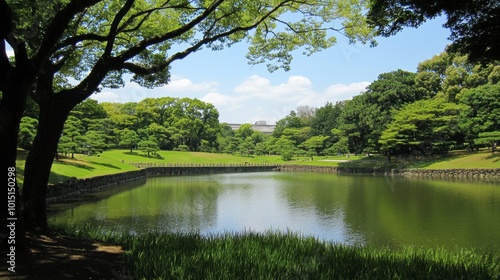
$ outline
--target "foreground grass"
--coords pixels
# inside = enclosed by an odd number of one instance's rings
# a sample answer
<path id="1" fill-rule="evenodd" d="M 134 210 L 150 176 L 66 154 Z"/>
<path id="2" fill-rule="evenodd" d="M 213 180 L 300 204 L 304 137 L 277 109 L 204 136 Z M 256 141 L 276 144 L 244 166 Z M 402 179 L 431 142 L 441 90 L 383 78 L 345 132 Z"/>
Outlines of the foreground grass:
<path id="1" fill-rule="evenodd" d="M 257 233 L 227 234 L 206 237 L 195 233 L 153 233 L 137 236 L 106 231 L 93 226 L 71 226 L 55 229 L 60 232 L 81 238 L 89 238 L 122 245 L 126 250 L 126 262 L 134 279 L 498 279 L 500 275 L 499 255 L 477 253 L 471 250 L 461 250 L 457 252 L 451 252 L 444 249 L 418 249 L 409 247 L 395 250 L 342 245 L 323 242 L 311 237 L 302 237 L 294 233 L 269 232 L 264 234 Z"/>

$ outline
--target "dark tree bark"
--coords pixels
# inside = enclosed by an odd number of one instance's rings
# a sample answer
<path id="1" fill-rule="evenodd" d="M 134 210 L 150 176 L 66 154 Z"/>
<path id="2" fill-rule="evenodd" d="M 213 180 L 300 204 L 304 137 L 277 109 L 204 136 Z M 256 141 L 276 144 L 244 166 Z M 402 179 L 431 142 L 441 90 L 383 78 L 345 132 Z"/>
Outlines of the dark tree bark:
<path id="1" fill-rule="evenodd" d="M 0 248 L 5 249 L 12 245 L 19 245 L 22 243 L 24 234 L 21 216 L 21 199 L 17 182 L 17 168 L 16 164 L 17 152 L 17 144 L 20 121 L 24 111 L 29 90 L 34 80 L 34 72 L 31 64 L 27 57 L 27 53 L 24 44 L 16 38 L 12 31 L 13 30 L 12 13 L 9 7 L 5 1 L 0 1 L 0 91 L 2 95 L 0 103 L 0 169 L 2 181 L 2 198 L 0 216 L 1 227 L 0 230 Z M 6 52 L 6 42 L 14 49 L 16 56 L 15 66 L 11 64 Z M 12 230 L 5 225 L 15 223 L 15 244 L 9 239 Z"/>
<path id="2" fill-rule="evenodd" d="M 41 104 L 39 121 L 37 133 L 27 159 L 27 163 L 25 169 L 25 179 L 23 191 L 23 217 L 25 226 L 27 231 L 43 232 L 48 230 L 46 208 L 46 199 L 47 187 L 51 168 L 57 149 L 57 145 L 65 122 L 73 106 L 69 105 L 61 100 L 53 99 Z"/>
<path id="3" fill-rule="evenodd" d="M 17 183 L 17 169 L 16 165 L 17 149 L 17 142 L 20 120 L 23 114 L 27 93 L 21 86 L 18 91 L 2 90 L 2 100 L 0 104 L 0 142 L 1 168 L 2 186 L 3 191 L 2 196 L 3 201 L 0 204 L 3 205 L 0 217 L 2 226 L 0 230 L 0 247 L 4 249 L 11 245 L 7 242 L 10 235 L 10 229 L 5 226 L 11 222 L 15 222 L 15 229 L 16 244 L 21 243 L 23 234 L 21 215 L 19 215 L 21 210 L 20 205 L 21 200 Z M 11 204 L 12 198 L 12 182 L 14 183 L 14 192 L 15 208 L 13 209 Z M 21 83 L 24 81 L 12 80 L 12 86 L 17 82 Z M 18 220 L 9 220 L 13 218 Z M 8 172 L 13 171 L 14 173 Z"/>

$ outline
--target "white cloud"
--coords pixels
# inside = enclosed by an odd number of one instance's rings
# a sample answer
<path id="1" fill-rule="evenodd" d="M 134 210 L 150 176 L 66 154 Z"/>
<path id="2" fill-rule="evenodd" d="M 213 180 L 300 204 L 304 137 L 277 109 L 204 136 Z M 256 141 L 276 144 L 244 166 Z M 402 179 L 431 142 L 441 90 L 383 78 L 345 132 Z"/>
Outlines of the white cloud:
<path id="1" fill-rule="evenodd" d="M 6 51 L 7 57 L 13 57 L 15 54 L 13 50 L 8 50 Z"/>
<path id="2" fill-rule="evenodd" d="M 370 85 L 370 82 L 364 81 L 363 82 L 353 83 L 347 85 L 345 84 L 338 84 L 330 85 L 325 91 L 325 92 L 328 96 L 336 101 L 340 101 L 350 99 L 352 99 L 353 96 L 358 95 L 365 91 L 366 87 Z"/>
<path id="3" fill-rule="evenodd" d="M 200 99 L 205 102 L 213 104 L 216 108 L 224 107 L 228 107 L 228 109 L 233 110 L 244 106 L 244 102 L 249 99 L 249 97 L 243 96 L 233 96 L 225 95 L 215 92 L 211 92 L 204 96 L 204 97 Z"/>
<path id="4" fill-rule="evenodd" d="M 169 90 L 167 91 L 187 91 L 191 92 L 208 91 L 213 90 L 218 84 L 214 82 L 209 82 L 195 83 L 192 81 L 188 79 L 174 76 L 170 82 L 162 88 Z"/>
<path id="5" fill-rule="evenodd" d="M 365 82 L 360 82 L 348 84 L 342 84 L 340 83 L 328 86 L 322 93 L 315 93 L 308 95 L 303 98 L 299 100 L 297 105 L 307 105 L 313 107 L 320 107 L 324 106 L 328 102 L 333 102 L 342 101 L 352 99 L 352 97 L 360 94 L 365 91 L 366 87 L 371 83 L 363 81 Z"/>
<path id="6" fill-rule="evenodd" d="M 272 100 L 274 102 L 287 103 L 292 106 L 305 105 L 316 107 L 322 106 L 328 102 L 335 102 L 350 99 L 355 95 L 357 95 L 364 91 L 366 87 L 371 83 L 367 82 L 360 82 L 348 84 L 335 84 L 328 87 L 321 92 L 315 91 L 312 83 L 309 78 L 302 76 L 290 76 L 286 83 L 273 86 L 268 79 L 261 77 L 257 75 L 253 75 L 235 88 L 234 92 L 248 97 L 254 99 Z"/>
<path id="7" fill-rule="evenodd" d="M 290 76 L 286 82 L 275 86 L 272 86 L 269 80 L 254 74 L 234 89 L 235 93 L 245 94 L 257 98 L 285 102 L 297 101 L 303 97 L 315 93 L 312 87 L 312 83 L 307 77 L 299 76 Z"/>
<path id="8" fill-rule="evenodd" d="M 107 91 L 103 91 L 91 95 L 90 98 L 98 101 L 99 102 L 117 102 L 121 101 L 120 98 L 120 96 L 116 93 Z"/>

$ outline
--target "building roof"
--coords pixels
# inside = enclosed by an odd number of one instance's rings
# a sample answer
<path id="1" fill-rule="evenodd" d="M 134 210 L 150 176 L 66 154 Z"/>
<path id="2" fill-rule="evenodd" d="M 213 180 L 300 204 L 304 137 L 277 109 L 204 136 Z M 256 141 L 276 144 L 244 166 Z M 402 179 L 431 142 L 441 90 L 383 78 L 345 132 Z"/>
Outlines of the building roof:
<path id="1" fill-rule="evenodd" d="M 252 124 L 252 129 L 256 131 L 259 131 L 265 134 L 272 134 L 276 126 L 277 125 L 269 125 L 265 124 L 265 122 L 260 121 L 255 124 Z M 240 128 L 242 124 L 228 124 L 232 129 L 233 131 L 238 129 Z"/>

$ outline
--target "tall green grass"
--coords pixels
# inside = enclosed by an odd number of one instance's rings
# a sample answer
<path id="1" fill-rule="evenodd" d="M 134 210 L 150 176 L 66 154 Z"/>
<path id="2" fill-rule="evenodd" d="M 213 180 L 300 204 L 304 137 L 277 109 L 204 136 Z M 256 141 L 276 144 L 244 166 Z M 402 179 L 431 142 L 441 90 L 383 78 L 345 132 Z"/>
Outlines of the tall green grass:
<path id="1" fill-rule="evenodd" d="M 139 236 L 107 231 L 91 226 L 73 226 L 62 229 L 65 233 L 82 237 L 102 240 L 123 245 L 126 249 L 126 263 L 135 279 L 500 279 L 500 256 L 492 254 L 481 254 L 472 250 L 448 251 L 442 248 L 432 249 L 421 249 L 409 247 L 401 249 L 375 248 L 334 244 L 317 240 L 311 237 L 303 237 L 293 232 L 281 233 L 280 232 L 228 234 L 205 236 L 195 233 L 151 233 Z"/>

